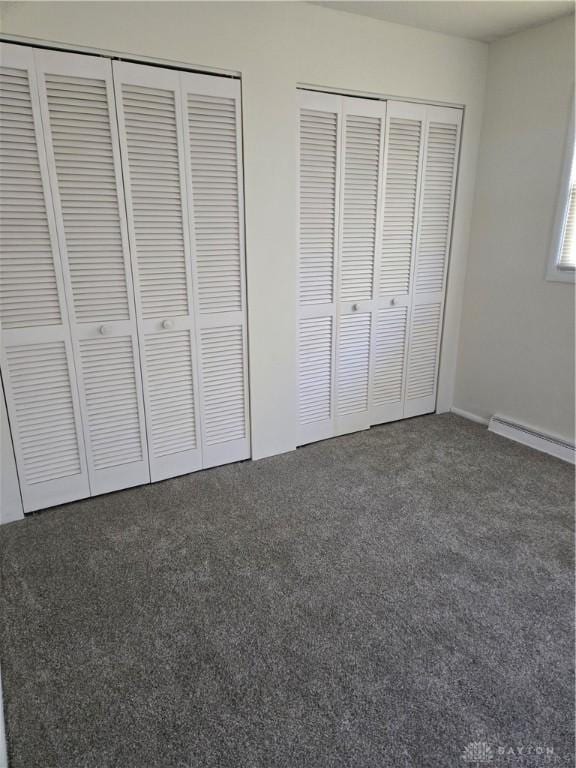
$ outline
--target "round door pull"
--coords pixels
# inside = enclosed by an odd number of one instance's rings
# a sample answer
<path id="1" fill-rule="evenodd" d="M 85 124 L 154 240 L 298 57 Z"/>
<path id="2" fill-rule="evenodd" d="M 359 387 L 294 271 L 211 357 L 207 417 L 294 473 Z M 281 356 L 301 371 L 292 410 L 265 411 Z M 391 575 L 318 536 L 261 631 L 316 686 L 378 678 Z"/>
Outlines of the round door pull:
<path id="1" fill-rule="evenodd" d="M 358 311 L 359 307 L 360 306 L 356 303 L 354 304 L 353 304 L 351 308 L 353 312 L 354 312 Z"/>
<path id="2" fill-rule="evenodd" d="M 162 322 L 162 327 L 167 330 L 169 330 L 173 328 L 175 323 L 171 320 L 167 319 Z"/>
<path id="3" fill-rule="evenodd" d="M 110 330 L 110 326 L 105 324 L 102 325 L 98 328 L 100 335 L 105 335 L 109 334 Z"/>
<path id="4" fill-rule="evenodd" d="M 390 301 L 391 306 L 396 304 L 396 298 L 392 298 Z"/>

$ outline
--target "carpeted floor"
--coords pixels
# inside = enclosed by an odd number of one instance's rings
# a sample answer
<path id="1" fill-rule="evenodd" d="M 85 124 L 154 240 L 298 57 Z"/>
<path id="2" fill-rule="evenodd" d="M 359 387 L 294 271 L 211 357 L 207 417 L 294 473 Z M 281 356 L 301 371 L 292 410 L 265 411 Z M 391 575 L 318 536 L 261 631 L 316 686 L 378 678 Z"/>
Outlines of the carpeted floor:
<path id="1" fill-rule="evenodd" d="M 11 768 L 382 768 L 466 765 L 466 745 L 480 741 L 490 745 L 493 766 L 572 766 L 573 738 L 573 467 L 487 432 L 483 427 L 450 415 L 419 418 L 316 444 L 276 458 L 228 466 L 54 509 L 0 529 L 1 582 L 1 656 Z M 522 763 L 518 748 L 548 749 Z"/>

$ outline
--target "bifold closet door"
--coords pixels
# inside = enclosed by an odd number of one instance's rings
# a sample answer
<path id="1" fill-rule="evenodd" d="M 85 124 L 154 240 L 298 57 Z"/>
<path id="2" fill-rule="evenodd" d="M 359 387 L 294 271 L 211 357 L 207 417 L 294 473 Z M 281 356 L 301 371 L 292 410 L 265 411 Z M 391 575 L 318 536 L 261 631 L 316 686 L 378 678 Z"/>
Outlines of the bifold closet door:
<path id="1" fill-rule="evenodd" d="M 384 202 L 381 257 L 378 269 L 378 294 L 375 324 L 371 403 L 371 424 L 434 412 L 436 405 L 437 379 L 449 249 L 461 124 L 461 110 L 400 102 L 388 102 L 384 163 Z"/>
<path id="2" fill-rule="evenodd" d="M 412 294 L 409 324 L 409 336 L 404 411 L 404 418 L 432 412 L 436 409 L 437 384 L 447 271 L 450 246 L 462 113 L 460 109 L 426 106 L 423 162 L 414 268 L 412 278 Z"/>
<path id="3" fill-rule="evenodd" d="M 401 102 L 380 102 L 304 91 L 300 93 L 299 133 L 300 139 L 298 314 L 298 362 L 299 444 L 362 429 L 371 425 L 434 411 L 435 405 L 445 288 L 460 134 L 461 110 Z"/>
<path id="4" fill-rule="evenodd" d="M 149 474 L 136 321 L 125 215 L 118 134 L 116 125 L 111 62 L 105 58 L 37 50 L 35 54 L 41 107 L 53 199 L 67 295 L 87 454 L 92 495 L 149 482 Z"/>
<path id="5" fill-rule="evenodd" d="M 193 471 L 202 467 L 197 350 L 198 343 L 192 280 L 192 269 L 184 157 L 184 139 L 179 71 L 118 62 L 113 65 L 121 143 L 141 349 L 142 372 L 146 409 L 151 476 L 153 481 Z"/>
<path id="6" fill-rule="evenodd" d="M 412 301 L 412 291 L 426 116 L 427 106 L 401 102 L 388 102 L 385 137 L 382 224 L 379 232 L 380 252 L 377 269 L 373 345 L 373 364 L 371 379 L 370 424 L 376 424 L 403 418 L 404 412 L 409 330 Z"/>
<path id="7" fill-rule="evenodd" d="M 0 360 L 25 512 L 88 496 L 90 491 L 81 424 L 81 418 L 56 230 L 51 204 L 46 156 L 44 150 L 33 51 L 21 46 L 0 43 Z"/>
<path id="8" fill-rule="evenodd" d="M 299 301 L 298 354 L 299 444 L 370 427 L 370 379 L 374 326 L 376 271 L 380 248 L 379 232 L 382 206 L 381 178 L 386 103 L 301 91 L 300 100 Z"/>
<path id="9" fill-rule="evenodd" d="M 336 270 L 341 152 L 342 97 L 307 91 L 299 91 L 299 243 L 298 266 L 298 336 L 297 343 L 299 444 L 332 437 L 335 429 L 334 414 L 336 313 Z"/>
<path id="10" fill-rule="evenodd" d="M 238 80 L 182 72 L 180 76 L 184 111 L 186 174 L 191 214 L 192 259 L 198 319 L 203 466 L 208 467 L 249 458 L 251 454 L 249 419 L 246 284 L 245 274 L 243 176 L 241 133 L 241 94 Z"/>
<path id="11" fill-rule="evenodd" d="M 142 366 L 147 417 L 151 471 L 153 480 L 250 457 L 249 437 L 241 143 L 240 138 L 240 89 L 237 81 L 117 62 L 114 71 L 142 352 Z"/>
<path id="12" fill-rule="evenodd" d="M 372 365 L 376 302 L 376 267 L 379 261 L 381 243 L 379 237 L 382 204 L 381 183 L 386 110 L 386 103 L 364 99 L 343 98 L 342 103 L 342 160 L 340 194 L 336 292 L 337 307 L 335 371 L 335 435 L 368 428 L 370 424 L 370 376 Z"/>

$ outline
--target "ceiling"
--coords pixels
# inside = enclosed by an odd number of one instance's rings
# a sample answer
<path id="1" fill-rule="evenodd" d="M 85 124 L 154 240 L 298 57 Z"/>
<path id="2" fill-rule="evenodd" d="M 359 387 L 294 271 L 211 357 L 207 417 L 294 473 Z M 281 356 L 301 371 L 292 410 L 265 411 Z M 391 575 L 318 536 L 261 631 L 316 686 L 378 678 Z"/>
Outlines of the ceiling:
<path id="1" fill-rule="evenodd" d="M 574 12 L 575 4 L 574 0 L 431 0 L 398 0 L 390 2 L 382 2 L 375 0 L 370 2 L 339 0 L 335 2 L 315 2 L 316 5 L 405 25 L 486 42 L 491 42 L 497 39 Z"/>

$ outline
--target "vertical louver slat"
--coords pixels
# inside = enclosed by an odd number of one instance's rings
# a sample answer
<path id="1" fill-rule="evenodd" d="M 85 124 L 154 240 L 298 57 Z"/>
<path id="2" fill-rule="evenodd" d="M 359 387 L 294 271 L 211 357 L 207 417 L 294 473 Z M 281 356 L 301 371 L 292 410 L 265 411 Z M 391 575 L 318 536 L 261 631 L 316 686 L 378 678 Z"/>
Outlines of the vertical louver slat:
<path id="1" fill-rule="evenodd" d="M 28 74 L 26 70 L 3 66 L 0 69 L 0 320 L 4 329 L 23 328 L 62 324 L 62 317 L 39 158 Z"/>
<path id="2" fill-rule="evenodd" d="M 440 304 L 422 304 L 414 308 L 411 324 L 411 331 L 408 364 L 407 391 L 406 396 L 408 400 L 430 396 L 434 394 L 436 385 L 437 357 L 440 330 L 441 312 L 442 308 Z"/>
<path id="3" fill-rule="evenodd" d="M 242 310 L 242 296 L 240 206 L 238 182 L 238 127 L 236 123 L 236 100 L 232 98 L 195 94 L 188 94 L 187 104 L 194 239 L 198 286 L 197 290 L 200 315 L 225 312 Z"/>
<path id="4" fill-rule="evenodd" d="M 407 317 L 407 307 L 399 307 L 394 309 L 386 309 L 378 311 L 376 318 L 374 362 L 372 394 L 372 405 L 379 406 L 401 402 L 403 395 L 403 382 Z"/>
<path id="5" fill-rule="evenodd" d="M 115 170 L 107 87 L 105 80 L 56 74 L 46 74 L 44 79 L 47 99 L 53 152 L 57 178 L 75 314 L 77 321 L 82 323 L 129 319 L 129 307 L 117 185 Z"/>
<path id="6" fill-rule="evenodd" d="M 380 276 L 380 295 L 408 295 L 410 287 L 410 275 L 416 212 L 422 124 L 419 120 L 391 118 L 389 122 L 387 158 L 382 235 L 382 250 Z"/>
<path id="7" fill-rule="evenodd" d="M 451 210 L 454 172 L 457 154 L 458 129 L 457 125 L 431 122 L 428 130 L 427 153 L 425 162 L 416 265 L 415 288 L 417 294 L 442 291 L 444 282 L 444 275 L 451 225 Z"/>
<path id="8" fill-rule="evenodd" d="M 193 376 L 193 361 L 190 332 L 186 330 L 167 334 L 151 334 L 145 338 L 145 349 L 149 407 L 149 414 L 152 455 L 157 458 L 197 448 L 197 438 Z"/>
<path id="9" fill-rule="evenodd" d="M 304 319 L 300 321 L 298 352 L 299 382 L 299 419 L 301 424 L 325 421 L 331 417 L 332 389 L 332 364 L 333 326 L 331 317 Z"/>
<path id="10" fill-rule="evenodd" d="M 372 295 L 374 264 L 380 152 L 380 120 L 375 117 L 348 115 L 345 123 L 344 180 L 340 286 L 339 299 L 344 301 L 349 300 L 370 299 Z"/>
<path id="11" fill-rule="evenodd" d="M 79 344 L 88 422 L 87 427 L 94 469 L 99 470 L 140 461 L 143 457 L 140 429 L 140 423 L 135 372 L 133 343 L 131 337 L 118 337 L 106 339 L 82 340 Z"/>
<path id="12" fill-rule="evenodd" d="M 31 485 L 79 474 L 82 470 L 76 431 L 75 413 L 71 392 L 71 383 L 65 343 L 57 341 L 43 344 L 29 344 L 6 348 L 6 358 L 21 456 L 20 471 L 24 473 L 24 482 Z"/>
<path id="13" fill-rule="evenodd" d="M 139 277 L 141 308 L 143 319 L 189 315 L 189 306 L 183 224 L 176 108 L 173 91 L 132 84 L 122 84 L 122 99 L 128 157 L 133 222 Z"/>
<path id="14" fill-rule="evenodd" d="M 368 389 L 369 379 L 371 316 L 369 312 L 341 316 L 339 331 L 337 357 L 336 398 L 338 416 L 366 410 L 368 406 Z"/>
<path id="15" fill-rule="evenodd" d="M 302 109 L 300 119 L 300 233 L 299 300 L 302 305 L 315 304 L 330 304 L 333 300 L 336 206 L 337 141 L 338 119 L 337 114 L 307 109 Z"/>
<path id="16" fill-rule="evenodd" d="M 203 418 L 206 443 L 211 446 L 225 442 L 241 439 L 246 436 L 246 409 L 245 402 L 243 329 L 239 326 L 235 327 L 206 328 L 201 331 L 201 350 L 203 393 Z"/>

